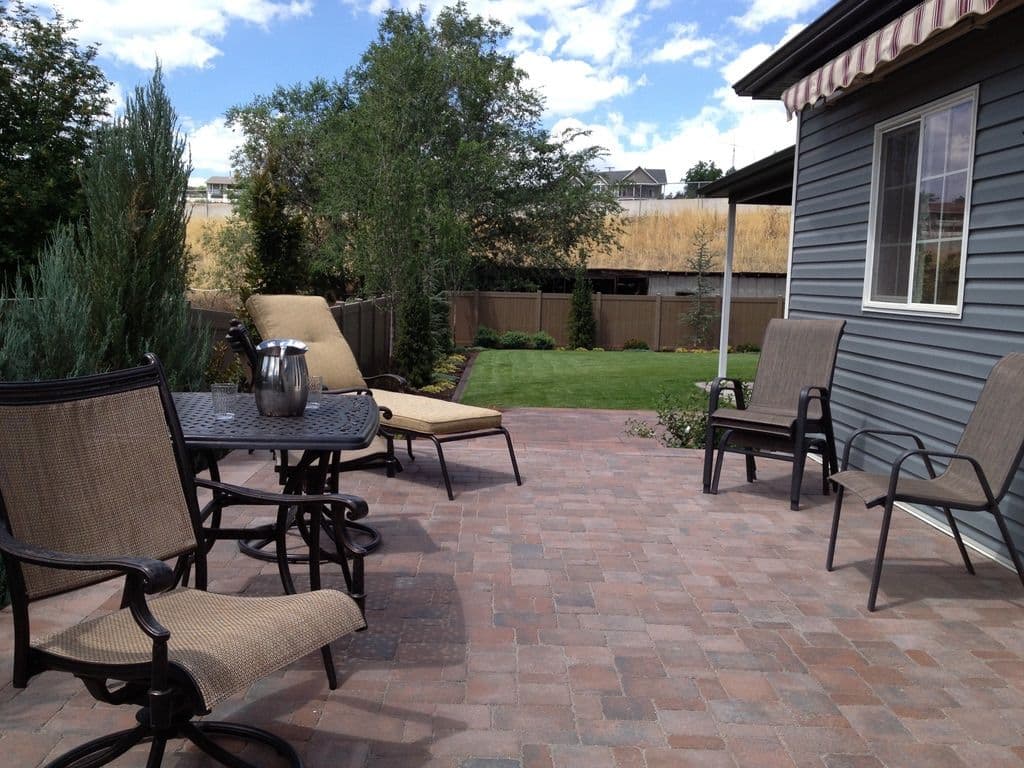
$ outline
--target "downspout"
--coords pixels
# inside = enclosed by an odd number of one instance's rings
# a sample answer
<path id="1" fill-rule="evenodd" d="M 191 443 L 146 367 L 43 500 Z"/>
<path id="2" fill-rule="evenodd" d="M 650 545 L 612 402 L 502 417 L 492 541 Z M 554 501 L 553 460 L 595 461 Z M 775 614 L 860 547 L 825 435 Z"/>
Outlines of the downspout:
<path id="1" fill-rule="evenodd" d="M 794 147 L 792 190 L 788 247 L 784 317 L 788 319 L 790 312 L 790 302 L 794 244 L 795 213 L 797 198 L 797 189 L 802 119 L 802 111 L 797 111 L 796 116 L 796 133 Z"/>

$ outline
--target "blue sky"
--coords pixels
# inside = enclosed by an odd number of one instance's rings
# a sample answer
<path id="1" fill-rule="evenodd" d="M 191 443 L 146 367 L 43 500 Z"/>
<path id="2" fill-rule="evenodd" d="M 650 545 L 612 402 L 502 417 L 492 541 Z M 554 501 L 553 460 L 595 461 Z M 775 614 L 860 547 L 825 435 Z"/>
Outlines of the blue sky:
<path id="1" fill-rule="evenodd" d="M 787 122 L 782 102 L 756 102 L 736 97 L 729 86 L 830 5 L 824 0 L 468 0 L 469 11 L 500 20 L 512 28 L 507 48 L 546 100 L 545 124 L 553 133 L 569 127 L 591 129 L 590 142 L 607 148 L 607 168 L 663 167 L 673 183 L 697 160 L 714 160 L 721 168 L 741 167 L 793 142 L 794 123 Z M 381 12 L 388 7 L 416 8 L 421 3 L 391 0 L 36 0 L 37 5 L 79 20 L 79 39 L 100 44 L 99 64 L 114 83 L 114 101 L 149 76 L 157 56 L 163 64 L 167 86 L 190 141 L 195 181 L 230 172 L 229 153 L 239 138 L 223 123 L 224 110 L 270 92 L 276 85 L 306 82 L 316 76 L 341 79 L 374 37 Z M 445 4 L 437 0 L 424 0 L 429 16 Z"/>

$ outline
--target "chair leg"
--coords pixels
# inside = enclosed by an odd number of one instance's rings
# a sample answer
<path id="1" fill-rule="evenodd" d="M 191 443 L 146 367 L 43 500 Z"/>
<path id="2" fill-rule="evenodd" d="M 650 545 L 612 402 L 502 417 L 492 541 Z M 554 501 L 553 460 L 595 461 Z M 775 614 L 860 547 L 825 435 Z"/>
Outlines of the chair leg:
<path id="1" fill-rule="evenodd" d="M 502 426 L 500 429 L 506 439 L 517 485 L 522 485 L 522 481 L 512 443 L 510 435 L 507 429 Z"/>
<path id="2" fill-rule="evenodd" d="M 756 471 L 756 464 L 754 455 L 752 451 L 748 450 L 745 457 L 746 473 L 747 482 L 751 483 L 755 482 L 757 478 Z"/>
<path id="3" fill-rule="evenodd" d="M 139 725 L 134 728 L 107 735 L 87 742 L 67 752 L 48 764 L 45 768 L 69 768 L 99 766 L 107 764 L 150 736 L 151 730 L 147 725 Z"/>
<path id="4" fill-rule="evenodd" d="M 845 489 L 841 484 L 837 490 L 834 507 L 834 511 L 826 560 L 826 570 L 831 572 L 834 568 L 833 563 L 842 504 Z"/>
<path id="5" fill-rule="evenodd" d="M 868 611 L 876 611 L 876 601 L 888 535 L 890 527 L 893 508 L 893 499 L 886 499 L 876 555 L 867 605 Z"/>
<path id="6" fill-rule="evenodd" d="M 398 461 L 395 455 L 394 444 L 394 437 L 390 434 L 385 435 L 386 445 L 386 453 L 385 462 L 386 476 L 389 478 L 394 478 L 397 472 L 396 467 Z"/>
<path id="7" fill-rule="evenodd" d="M 434 435 L 428 435 L 429 439 L 434 443 L 436 448 L 449 500 L 454 500 L 450 478 L 440 441 Z"/>
<path id="8" fill-rule="evenodd" d="M 998 506 L 997 504 L 991 510 L 996 520 L 1005 543 L 1022 585 L 1024 585 L 1024 568 L 1019 555 L 1011 537 L 1003 516 Z"/>
<path id="9" fill-rule="evenodd" d="M 715 460 L 710 492 L 714 495 L 718 493 L 721 472 L 726 451 L 727 444 L 732 435 L 732 430 L 726 430 L 723 434 L 719 442 L 717 456 Z"/>
<path id="10" fill-rule="evenodd" d="M 413 461 L 415 460 L 412 447 L 412 437 L 407 434 L 406 437 L 406 443 L 407 453 L 410 460 Z"/>
<path id="11" fill-rule="evenodd" d="M 162 765 L 163 758 L 167 743 L 167 738 L 161 735 L 156 735 L 153 739 L 145 768 L 158 768 Z"/>
<path id="12" fill-rule="evenodd" d="M 196 723 L 189 722 L 181 726 L 182 736 L 192 742 L 201 750 L 228 768 L 257 768 L 253 764 L 243 760 L 232 754 L 215 742 L 210 736 L 215 735 L 255 742 L 271 747 L 286 761 L 289 768 L 302 768 L 302 762 L 295 750 L 288 742 L 266 731 L 241 724 L 212 721 L 201 721 Z"/>
<path id="13" fill-rule="evenodd" d="M 798 434 L 797 438 L 794 442 L 793 463 L 793 470 L 791 480 L 791 510 L 798 510 L 807 453 L 807 447 L 802 434 Z"/>
<path id="14" fill-rule="evenodd" d="M 964 563 L 969 574 L 974 575 L 975 571 L 961 536 L 957 523 L 949 507 L 942 507 L 948 523 L 950 527 Z"/>
<path id="15" fill-rule="evenodd" d="M 706 430 L 705 447 L 705 453 L 703 471 L 703 493 L 707 494 L 711 492 L 712 474 L 712 470 L 714 458 L 714 434 L 715 430 L 713 426 L 709 423 Z"/>

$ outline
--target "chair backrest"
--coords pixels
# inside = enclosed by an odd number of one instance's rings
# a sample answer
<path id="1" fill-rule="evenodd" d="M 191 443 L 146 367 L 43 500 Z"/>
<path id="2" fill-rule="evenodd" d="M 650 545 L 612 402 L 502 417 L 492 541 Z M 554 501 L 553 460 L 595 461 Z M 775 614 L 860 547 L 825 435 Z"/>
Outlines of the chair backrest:
<path id="1" fill-rule="evenodd" d="M 753 386 L 750 406 L 796 410 L 802 388 L 806 386 L 831 387 L 837 352 L 845 321 L 828 319 L 771 319 L 767 325 Z M 820 409 L 813 402 L 809 414 L 813 418 L 820 417 Z"/>
<path id="2" fill-rule="evenodd" d="M 252 295 L 246 302 L 246 308 L 263 339 L 278 338 L 293 338 L 307 343 L 306 363 L 310 374 L 322 376 L 326 387 L 330 389 L 341 389 L 367 386 L 349 344 L 344 337 L 325 299 L 318 296 L 276 295 Z"/>
<path id="3" fill-rule="evenodd" d="M 28 544 L 68 554 L 148 557 L 165 560 L 190 552 L 203 556 L 198 547 L 198 512 L 191 472 L 180 430 L 160 364 L 153 356 L 148 364 L 134 369 L 62 381 L 0 383 L 0 519 L 16 539 Z M 14 572 L 11 579 L 12 597 L 19 598 L 14 588 L 21 582 L 27 602 L 108 579 L 115 574 L 64 570 L 12 563 Z"/>
<path id="4" fill-rule="evenodd" d="M 1012 353 L 999 360 L 992 369 L 979 396 L 956 449 L 958 453 L 970 455 L 979 462 L 997 500 L 1007 492 L 1024 454 L 1024 353 Z M 947 475 L 963 480 L 976 488 L 975 471 L 963 461 L 954 461 L 949 466 Z"/>

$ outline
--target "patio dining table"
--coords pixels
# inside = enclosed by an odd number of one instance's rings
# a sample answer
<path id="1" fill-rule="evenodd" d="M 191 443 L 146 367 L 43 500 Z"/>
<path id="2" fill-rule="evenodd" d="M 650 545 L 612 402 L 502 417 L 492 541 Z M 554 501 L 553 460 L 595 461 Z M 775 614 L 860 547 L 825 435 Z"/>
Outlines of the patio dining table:
<path id="1" fill-rule="evenodd" d="M 236 394 L 232 419 L 217 419 L 210 392 L 173 393 L 173 398 L 186 443 L 192 451 L 205 456 L 211 480 L 220 481 L 216 456 L 226 450 L 272 450 L 280 453 L 278 468 L 283 494 L 319 494 L 325 491 L 338 492 L 337 458 L 341 452 L 365 448 L 373 439 L 379 426 L 379 409 L 370 395 L 324 395 L 317 410 L 308 409 L 301 417 L 270 417 L 259 414 L 253 394 Z M 201 513 L 208 546 L 222 539 L 238 540 L 240 549 L 248 555 L 267 560 L 277 560 L 286 591 L 294 591 L 287 563 L 308 560 L 310 555 L 282 552 L 280 528 L 294 526 L 297 516 L 281 503 L 275 523 L 256 527 L 228 528 L 220 526 L 221 510 L 225 505 L 223 497 L 216 492 Z M 362 548 L 368 552 L 380 542 L 379 532 L 367 525 L 348 520 L 345 525 L 362 535 Z M 301 459 L 291 465 L 287 459 L 287 451 L 301 452 Z M 274 553 L 264 550 L 273 542 L 279 542 Z"/>

